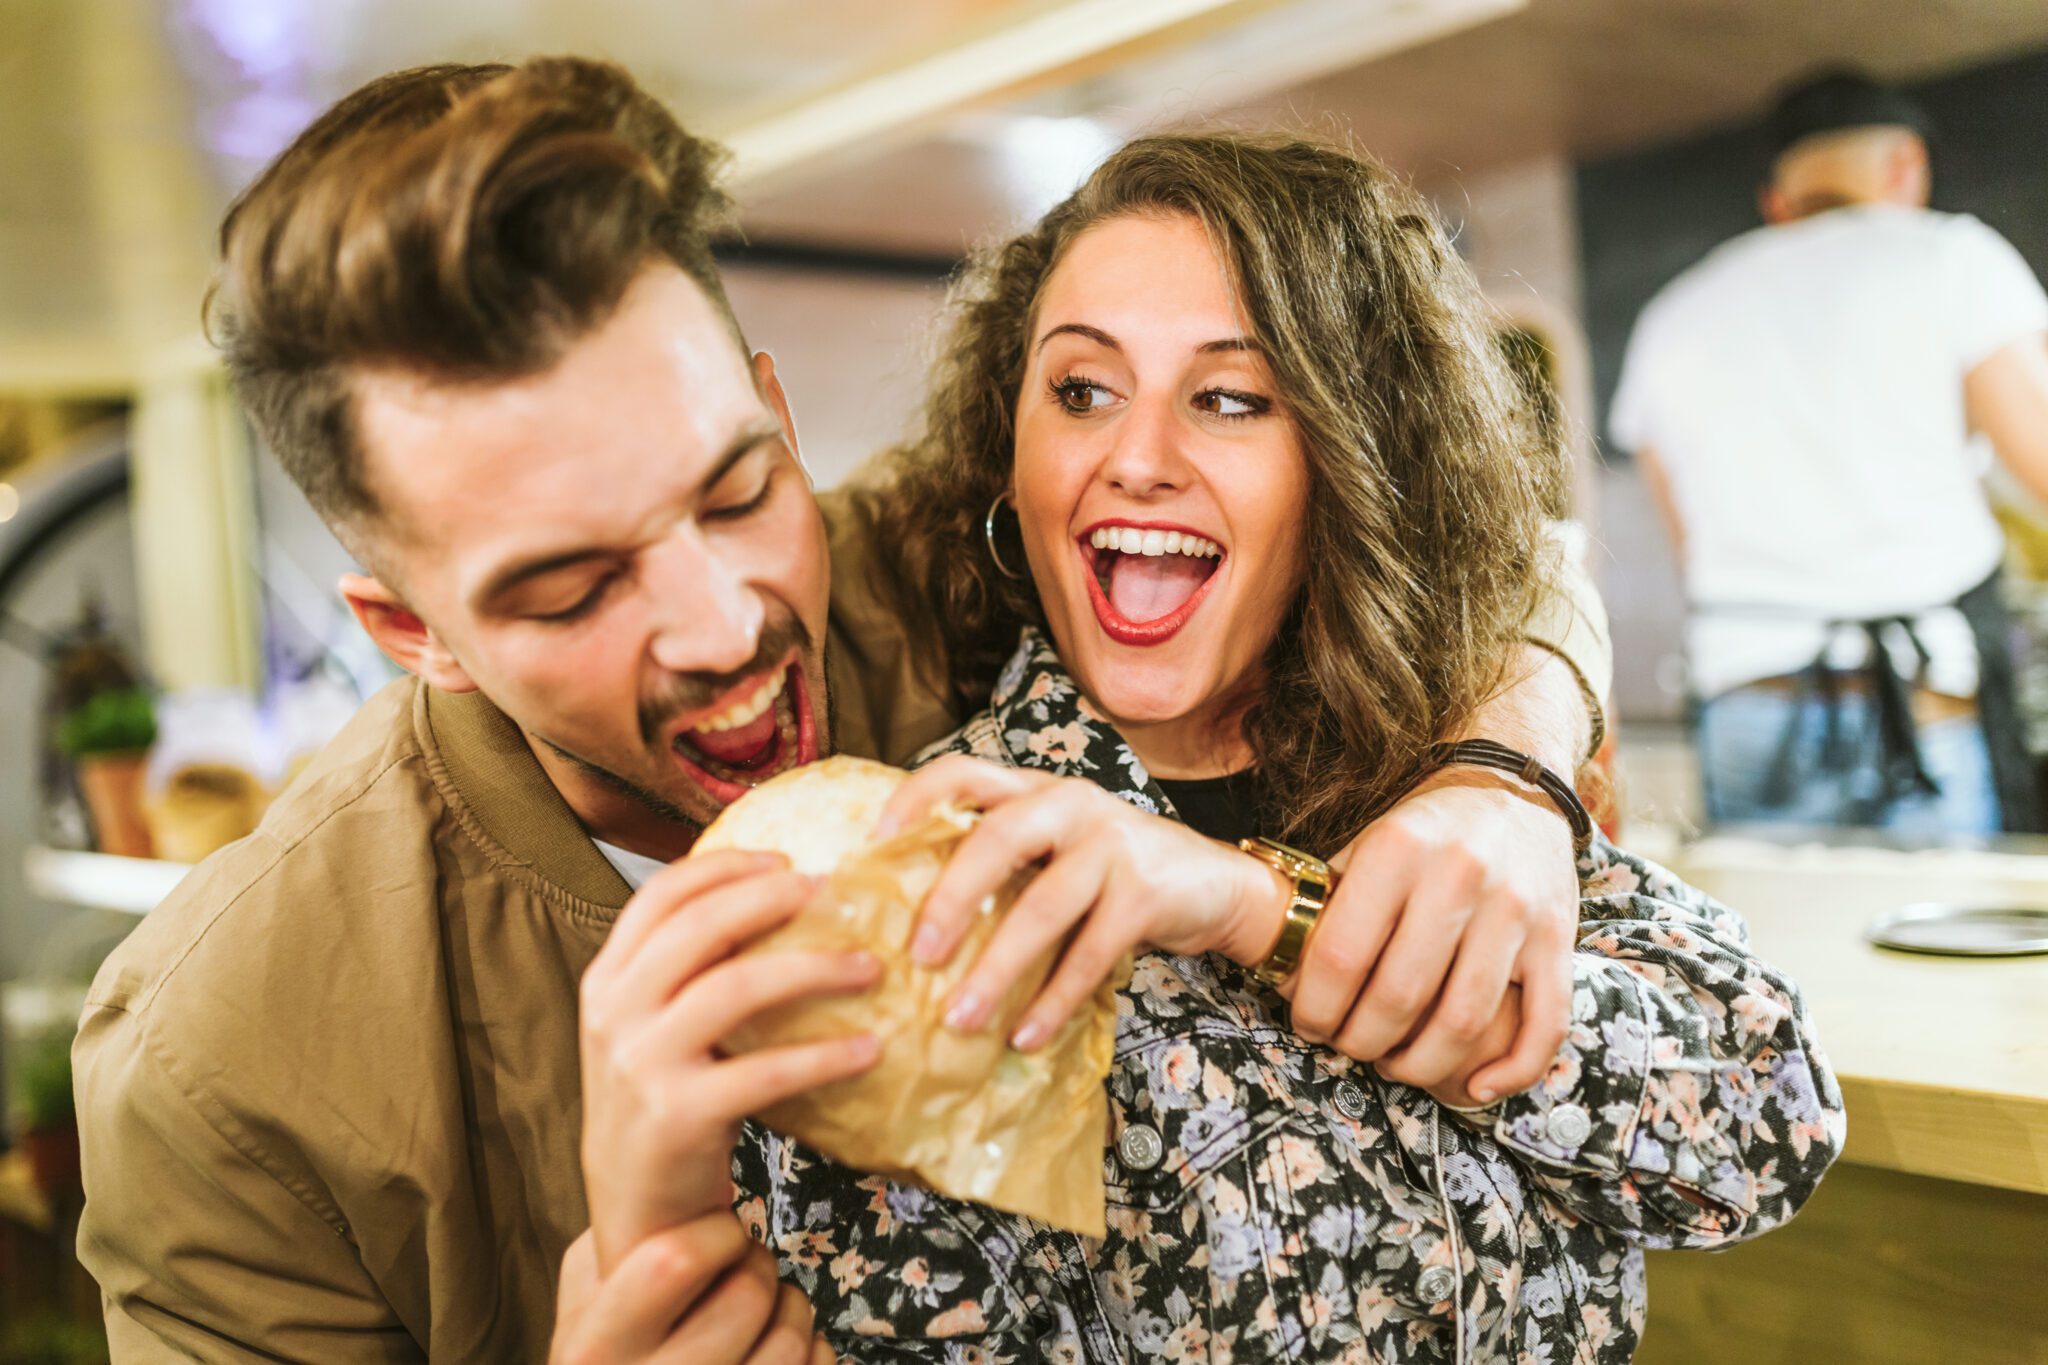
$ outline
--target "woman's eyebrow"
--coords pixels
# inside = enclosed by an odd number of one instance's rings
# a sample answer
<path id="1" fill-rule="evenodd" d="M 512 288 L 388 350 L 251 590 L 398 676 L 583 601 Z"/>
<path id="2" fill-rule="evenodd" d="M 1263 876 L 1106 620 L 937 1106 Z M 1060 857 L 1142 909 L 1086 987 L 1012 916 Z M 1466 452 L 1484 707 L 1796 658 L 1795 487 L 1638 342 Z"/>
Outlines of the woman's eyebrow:
<path id="1" fill-rule="evenodd" d="M 1049 329 L 1040 337 L 1034 349 L 1042 349 L 1053 337 L 1064 333 L 1082 336 L 1119 353 L 1124 349 L 1116 337 L 1096 327 L 1082 323 L 1063 323 Z M 1206 342 L 1196 348 L 1198 353 L 1242 352 L 1259 354 L 1262 349 L 1253 338 L 1238 336 Z"/>
<path id="2" fill-rule="evenodd" d="M 1033 350 L 1040 350 L 1055 336 L 1065 333 L 1083 336 L 1113 350 L 1121 352 L 1121 344 L 1114 336 L 1095 327 L 1081 323 L 1064 323 L 1051 328 L 1041 336 Z"/>

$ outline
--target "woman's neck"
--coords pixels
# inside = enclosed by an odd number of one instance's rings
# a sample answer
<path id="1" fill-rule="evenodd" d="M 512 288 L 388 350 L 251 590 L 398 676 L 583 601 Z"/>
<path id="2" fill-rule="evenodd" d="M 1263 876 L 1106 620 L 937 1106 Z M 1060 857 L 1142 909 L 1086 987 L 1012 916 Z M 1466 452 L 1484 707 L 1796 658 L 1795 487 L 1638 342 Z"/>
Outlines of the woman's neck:
<path id="1" fill-rule="evenodd" d="M 1247 769 L 1255 763 L 1255 754 L 1244 734 L 1244 707 L 1238 706 L 1222 717 L 1213 713 L 1198 713 L 1154 723 L 1114 722 L 1119 733 L 1155 780 L 1196 780 L 1224 776 Z"/>

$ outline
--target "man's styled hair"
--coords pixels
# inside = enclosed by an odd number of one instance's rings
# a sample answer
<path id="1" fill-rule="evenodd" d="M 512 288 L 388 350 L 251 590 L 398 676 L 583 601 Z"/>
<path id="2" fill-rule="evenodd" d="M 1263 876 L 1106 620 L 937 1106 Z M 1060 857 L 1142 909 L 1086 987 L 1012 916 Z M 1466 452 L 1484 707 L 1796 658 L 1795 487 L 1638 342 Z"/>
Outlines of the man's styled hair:
<path id="1" fill-rule="evenodd" d="M 234 201 L 221 228 L 222 265 L 205 305 L 209 333 L 223 349 L 235 390 L 260 434 L 329 526 L 352 531 L 377 510 L 352 418 L 350 371 L 368 365 L 414 368 L 449 383 L 503 381 L 545 372 L 572 341 L 605 322 L 643 266 L 664 259 L 684 271 L 731 321 L 710 247 L 710 230 L 728 204 L 715 182 L 723 149 L 685 133 L 668 110 L 616 65 L 572 58 L 543 58 L 518 65 L 438 65 L 394 73 L 365 84 L 317 119 Z"/>

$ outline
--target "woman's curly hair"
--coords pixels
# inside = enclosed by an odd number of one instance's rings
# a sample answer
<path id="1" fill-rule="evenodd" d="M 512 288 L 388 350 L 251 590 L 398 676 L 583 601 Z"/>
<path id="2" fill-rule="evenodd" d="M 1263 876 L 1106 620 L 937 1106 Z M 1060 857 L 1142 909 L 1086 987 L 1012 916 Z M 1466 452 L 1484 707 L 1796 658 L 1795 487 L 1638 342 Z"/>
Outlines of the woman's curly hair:
<path id="1" fill-rule="evenodd" d="M 1467 269 L 1429 209 L 1384 166 L 1346 150 L 1297 138 L 1167 134 L 1126 144 L 1033 228 L 978 255 L 954 289 L 950 325 L 919 437 L 891 455 L 886 493 L 901 538 L 898 556 L 877 569 L 927 658 L 963 709 L 980 707 L 1024 625 L 1045 623 L 1034 583 L 1000 574 L 984 545 L 983 516 L 1012 480 L 1014 430 L 1038 303 L 1047 280 L 1077 236 L 1103 221 L 1128 216 L 1185 215 L 1206 225 L 1277 384 L 1281 409 L 1298 429 L 1310 472 L 1304 583 L 1267 652 L 1267 686 L 1243 722 L 1256 758 L 1261 824 L 1314 851 L 1333 852 L 1416 781 L 1429 744 L 1458 730 L 1502 683 L 1554 552 L 1543 530 L 1545 495 L 1560 485 L 1561 449 L 1539 431 L 1494 345 L 1492 320 Z"/>

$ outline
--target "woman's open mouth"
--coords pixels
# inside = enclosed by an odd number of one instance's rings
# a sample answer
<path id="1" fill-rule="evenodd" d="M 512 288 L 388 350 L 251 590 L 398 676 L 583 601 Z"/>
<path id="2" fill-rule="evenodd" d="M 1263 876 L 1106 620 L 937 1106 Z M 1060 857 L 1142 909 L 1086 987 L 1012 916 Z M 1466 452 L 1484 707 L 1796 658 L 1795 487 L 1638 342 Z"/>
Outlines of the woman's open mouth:
<path id="1" fill-rule="evenodd" d="M 688 776 L 721 803 L 728 804 L 769 778 L 819 758 L 816 730 L 800 653 L 778 668 L 740 685 L 720 699 L 716 707 L 673 735 L 670 749 Z"/>
<path id="2" fill-rule="evenodd" d="M 1138 646 L 1161 644 L 1180 631 L 1200 604 L 1226 554 L 1219 543 L 1188 528 L 1152 523 L 1100 522 L 1076 539 L 1087 570 L 1091 602 L 1104 632 L 1119 643 Z"/>

